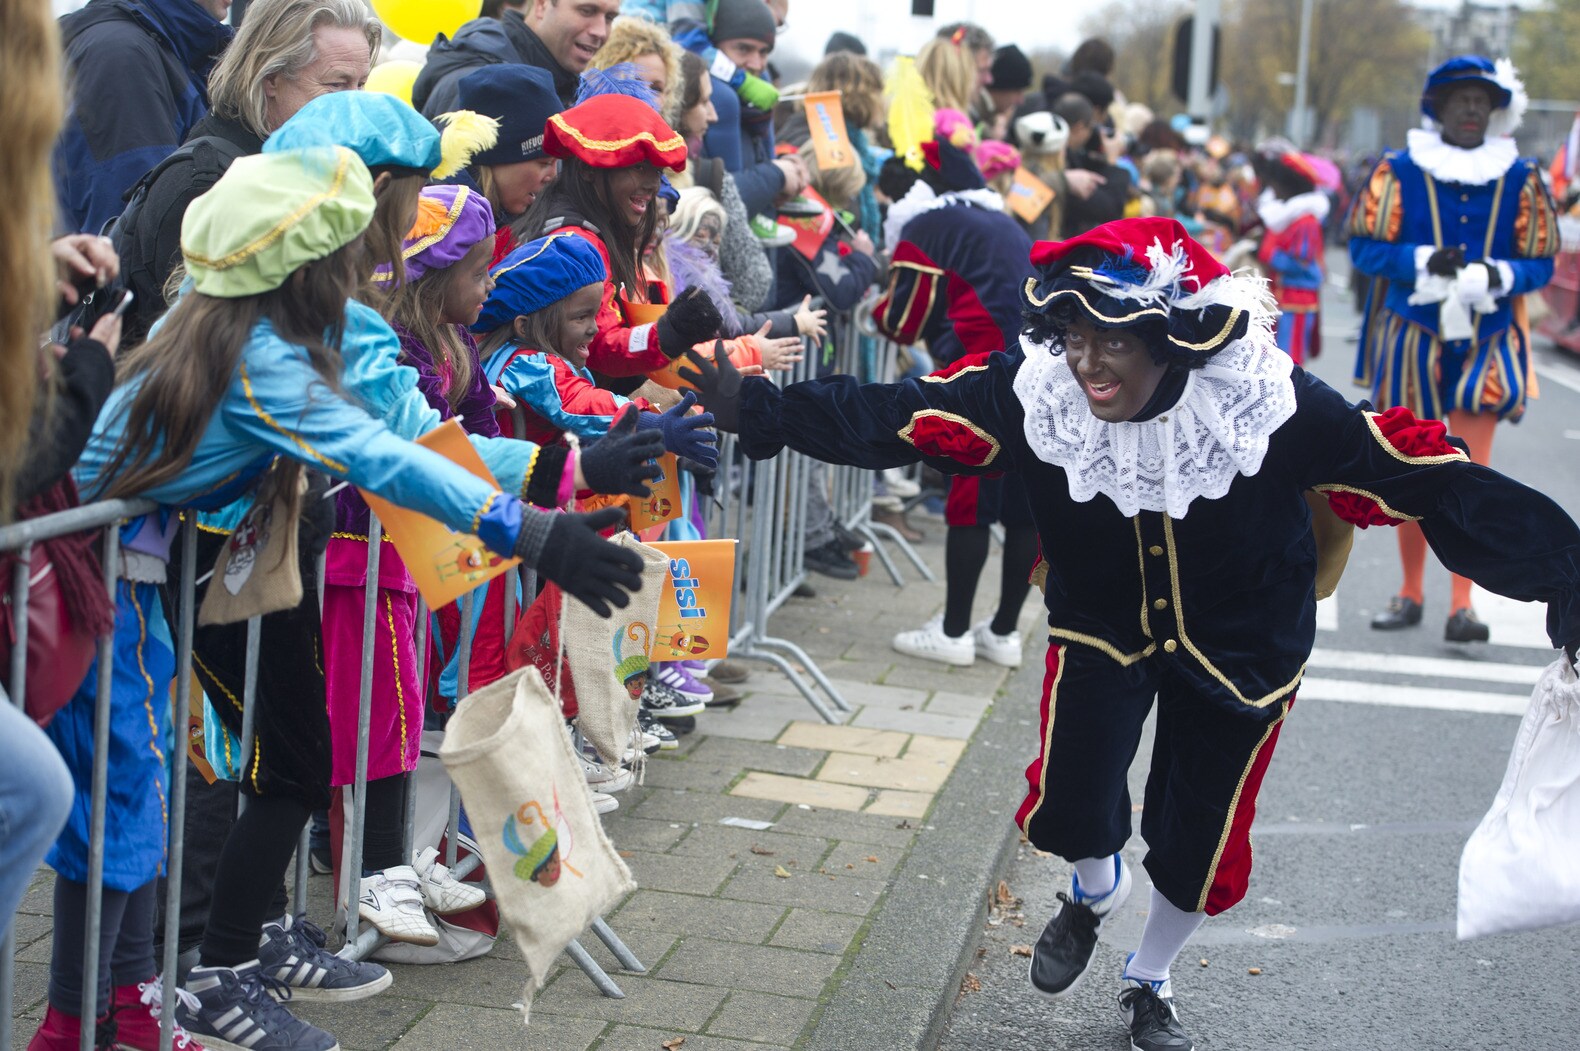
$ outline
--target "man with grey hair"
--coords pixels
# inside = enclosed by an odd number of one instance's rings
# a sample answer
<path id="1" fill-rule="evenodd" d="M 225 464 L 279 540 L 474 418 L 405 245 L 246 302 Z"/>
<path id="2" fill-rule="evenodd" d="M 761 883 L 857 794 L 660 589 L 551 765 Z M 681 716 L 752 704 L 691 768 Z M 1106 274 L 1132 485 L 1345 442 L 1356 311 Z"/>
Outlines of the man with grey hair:
<path id="1" fill-rule="evenodd" d="M 567 108 L 574 104 L 581 74 L 607 39 L 611 24 L 620 11 L 620 0 L 524 0 L 503 4 L 498 18 L 477 18 L 463 25 L 451 40 L 441 34 L 432 42 L 425 66 L 412 87 L 412 104 L 430 118 L 456 108 L 459 80 L 480 65 L 520 63 L 546 69 L 554 79 L 556 93 Z"/>
<path id="2" fill-rule="evenodd" d="M 122 277 L 137 297 L 126 319 L 124 346 L 135 346 L 166 308 L 164 287 L 180 259 L 180 227 L 188 205 L 212 186 L 237 157 L 259 153 L 265 137 L 314 97 L 334 91 L 360 89 L 365 85 L 383 28 L 361 0 L 257 0 L 249 8 L 245 24 L 209 78 L 208 95 L 212 110 L 192 128 L 180 149 L 145 173 L 113 236 L 122 261 Z"/>

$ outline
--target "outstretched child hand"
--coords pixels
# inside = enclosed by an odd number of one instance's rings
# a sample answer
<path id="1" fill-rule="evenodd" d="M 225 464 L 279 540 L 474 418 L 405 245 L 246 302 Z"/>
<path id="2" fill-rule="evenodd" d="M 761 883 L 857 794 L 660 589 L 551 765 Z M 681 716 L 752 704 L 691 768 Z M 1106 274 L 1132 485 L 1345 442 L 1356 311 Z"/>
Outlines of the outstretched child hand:
<path id="1" fill-rule="evenodd" d="M 771 324 L 766 322 L 757 332 L 747 337 L 758 349 L 762 366 L 765 371 L 787 371 L 804 358 L 804 346 L 800 337 L 769 338 L 767 334 L 770 330 Z"/>
<path id="2" fill-rule="evenodd" d="M 804 299 L 800 307 L 794 316 L 797 332 L 802 336 L 810 336 L 821 343 L 827 332 L 827 308 L 812 310 L 811 305 L 812 296 L 808 294 Z"/>
<path id="3" fill-rule="evenodd" d="M 641 414 L 640 427 L 661 433 L 665 449 L 679 457 L 695 461 L 711 469 L 717 465 L 716 433 L 712 430 L 715 418 L 708 412 L 690 414 L 697 401 L 696 392 L 687 390 L 679 403 L 661 414 L 646 412 Z"/>

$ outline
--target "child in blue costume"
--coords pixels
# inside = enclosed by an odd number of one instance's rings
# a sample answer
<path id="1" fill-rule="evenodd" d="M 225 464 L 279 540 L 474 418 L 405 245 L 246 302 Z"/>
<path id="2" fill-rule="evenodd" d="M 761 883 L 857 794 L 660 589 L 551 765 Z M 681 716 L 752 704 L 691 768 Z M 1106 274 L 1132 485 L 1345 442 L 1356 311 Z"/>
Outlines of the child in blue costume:
<path id="1" fill-rule="evenodd" d="M 1378 413 L 1357 408 L 1295 365 L 1274 341 L 1275 308 L 1261 280 L 1231 274 L 1172 219 L 1113 221 L 1069 241 L 1036 245 L 1022 285 L 1027 326 L 1018 344 L 945 376 L 866 386 L 844 375 L 784 387 L 696 359 L 700 398 L 751 459 L 767 459 L 787 447 L 827 461 L 880 469 L 924 460 L 949 473 L 1013 472 L 1023 477 L 1046 562 L 1049 637 L 1040 730 L 1018 821 L 1032 845 L 1074 863 L 1071 887 L 1033 950 L 1029 976 L 1040 993 L 1069 996 L 1091 964 L 1101 927 L 1127 897 L 1133 878 L 1120 853 L 1133 831 L 1128 772 L 1156 700 L 1156 731 L 1141 823 L 1152 890 L 1140 942 L 1119 980 L 1119 1003 L 1137 1051 L 1176 1051 L 1193 1046 L 1174 1008 L 1169 968 L 1205 917 L 1232 908 L 1248 889 L 1255 800 L 1314 643 L 1318 552 L 1305 493 L 1315 489 L 1343 521 L 1363 526 L 1418 520 L 1443 561 L 1503 595 L 1548 603 L 1548 635 L 1571 662 L 1580 643 L 1580 529 L 1553 500 L 1468 459 L 1435 421 L 1419 421 L 1404 407 Z"/>
<path id="2" fill-rule="evenodd" d="M 262 483 L 265 490 L 294 495 L 297 464 L 308 464 L 470 533 L 501 554 L 520 556 L 602 613 L 639 580 L 635 561 L 594 535 L 604 519 L 543 515 L 431 452 L 405 441 L 336 390 L 341 369 L 339 342 L 347 298 L 359 280 L 362 235 L 374 211 L 373 181 L 365 165 L 349 150 L 334 148 L 243 158 L 189 210 L 183 225 L 183 255 L 194 284 L 152 339 L 122 363 L 122 383 L 102 412 L 76 474 L 84 492 L 96 497 L 143 497 L 173 507 L 221 507 Z M 168 745 L 169 632 L 153 595 L 168 555 L 173 513 L 168 510 L 129 526 L 120 602 L 112 714 L 111 784 L 106 883 L 115 890 L 134 890 L 151 882 L 162 865 L 166 768 L 160 749 Z M 190 982 L 199 1002 L 182 1019 L 199 1037 L 218 1034 L 215 1019 L 228 1014 L 227 1038 L 326 1050 L 334 1039 L 290 1016 L 264 993 L 262 967 L 250 959 L 235 967 L 200 967 Z M 57 742 L 76 773 L 81 801 L 51 860 L 64 879 L 80 880 L 87 870 L 85 803 L 91 760 L 87 750 L 97 680 L 93 672 L 60 718 Z M 283 873 L 293 842 L 277 855 L 251 859 L 275 881 Z M 208 348 L 200 362 L 190 353 L 193 345 Z M 308 811 L 297 802 L 299 831 Z"/>

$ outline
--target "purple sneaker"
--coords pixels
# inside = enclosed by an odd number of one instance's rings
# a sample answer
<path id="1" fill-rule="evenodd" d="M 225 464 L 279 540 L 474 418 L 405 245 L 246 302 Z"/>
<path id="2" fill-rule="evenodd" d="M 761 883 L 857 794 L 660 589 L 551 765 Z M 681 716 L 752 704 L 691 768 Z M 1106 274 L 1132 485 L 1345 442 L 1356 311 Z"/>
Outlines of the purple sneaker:
<path id="1" fill-rule="evenodd" d="M 689 701 L 705 705 L 713 699 L 713 692 L 697 680 L 690 670 L 680 662 L 656 662 L 649 666 L 659 682 L 677 691 Z"/>

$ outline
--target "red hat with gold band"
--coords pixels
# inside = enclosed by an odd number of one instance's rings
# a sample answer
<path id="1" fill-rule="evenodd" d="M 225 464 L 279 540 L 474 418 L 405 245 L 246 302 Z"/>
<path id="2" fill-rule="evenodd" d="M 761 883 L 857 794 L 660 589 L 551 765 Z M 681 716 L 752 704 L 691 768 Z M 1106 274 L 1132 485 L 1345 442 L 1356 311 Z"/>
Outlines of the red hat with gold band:
<path id="1" fill-rule="evenodd" d="M 545 131 L 544 150 L 548 155 L 561 158 L 574 157 L 593 167 L 605 169 L 627 167 L 644 162 L 676 171 L 684 170 L 687 152 L 683 137 L 668 126 L 652 107 L 634 98 L 613 94 L 596 96 L 548 119 Z"/>

